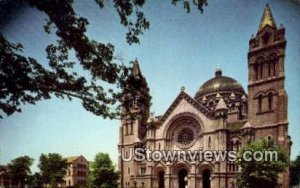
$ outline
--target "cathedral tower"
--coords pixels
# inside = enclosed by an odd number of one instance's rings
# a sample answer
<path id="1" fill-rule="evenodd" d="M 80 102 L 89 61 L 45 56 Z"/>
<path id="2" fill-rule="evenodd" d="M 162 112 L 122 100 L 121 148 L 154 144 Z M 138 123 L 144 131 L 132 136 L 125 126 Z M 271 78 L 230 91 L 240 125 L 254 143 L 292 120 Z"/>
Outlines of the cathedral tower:
<path id="1" fill-rule="evenodd" d="M 119 159 L 119 168 L 121 171 L 121 187 L 136 187 L 136 181 L 134 180 L 137 174 L 139 169 L 136 161 L 132 160 L 128 160 L 134 155 L 133 149 L 139 147 L 143 147 L 142 141 L 145 136 L 146 132 L 146 125 L 149 115 L 150 106 L 150 102 L 151 98 L 149 94 L 149 89 L 146 80 L 142 74 L 137 60 L 134 60 L 132 68 L 130 74 L 127 79 L 123 92 L 121 112 L 121 118 L 119 151 L 120 156 Z M 124 157 L 127 160 L 123 160 Z"/>
<path id="2" fill-rule="evenodd" d="M 249 112 L 248 117 L 251 125 L 256 126 L 268 126 L 282 124 L 287 124 L 287 96 L 284 84 L 285 77 L 284 62 L 286 44 L 285 35 L 285 29 L 281 25 L 278 29 L 268 4 L 266 6 L 256 36 L 251 38 L 249 42 L 248 62 L 249 74 L 248 93 L 249 91 Z"/>
<path id="3" fill-rule="evenodd" d="M 284 84 L 285 80 L 285 64 L 284 62 L 286 45 L 285 34 L 285 28 L 281 25 L 277 27 L 270 8 L 267 3 L 256 36 L 252 37 L 249 42 L 248 63 L 249 72 L 248 85 L 248 120 L 251 126 L 256 127 L 255 135 L 255 139 L 259 139 L 263 138 L 271 140 L 280 145 L 284 148 L 288 155 L 290 155 L 290 148 L 291 142 L 288 133 L 287 101 L 287 95 Z M 288 187 L 289 178 L 288 172 L 284 172 L 279 181 L 282 185 L 282 187 Z"/>

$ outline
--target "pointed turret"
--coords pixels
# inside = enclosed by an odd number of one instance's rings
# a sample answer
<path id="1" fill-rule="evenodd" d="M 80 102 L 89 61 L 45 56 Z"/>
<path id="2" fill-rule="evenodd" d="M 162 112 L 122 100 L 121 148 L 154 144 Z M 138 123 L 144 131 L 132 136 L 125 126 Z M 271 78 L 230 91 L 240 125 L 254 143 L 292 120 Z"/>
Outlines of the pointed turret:
<path id="1" fill-rule="evenodd" d="M 223 118 L 227 116 L 228 108 L 224 100 L 222 99 L 224 98 L 220 98 L 220 100 L 219 100 L 217 105 L 215 109 L 215 117 L 219 118 Z"/>
<path id="2" fill-rule="evenodd" d="M 132 74 L 135 78 L 136 79 L 140 79 L 138 78 L 142 75 L 140 69 L 139 64 L 137 59 L 131 63 L 133 64 L 132 70 Z"/>
<path id="3" fill-rule="evenodd" d="M 137 138 L 141 139 L 145 136 L 146 126 L 149 115 L 150 107 L 150 103 L 151 97 L 149 93 L 149 89 L 145 78 L 142 74 L 140 69 L 139 62 L 136 60 L 132 62 L 132 66 L 131 71 L 126 81 L 125 86 L 123 90 L 122 111 L 122 118 L 124 122 L 128 121 L 132 121 L 136 123 L 135 127 L 134 127 L 136 132 L 134 133 Z"/>
<path id="4" fill-rule="evenodd" d="M 262 30 L 268 25 L 274 28 L 276 28 L 276 24 L 274 18 L 273 18 L 271 10 L 268 4 L 267 4 L 264 10 L 264 11 L 259 27 L 258 31 L 261 31 Z"/>
<path id="5" fill-rule="evenodd" d="M 221 98 L 218 103 L 215 110 L 217 111 L 218 110 L 227 110 L 228 109 L 226 104 L 224 100 L 222 99 L 224 98 Z"/>

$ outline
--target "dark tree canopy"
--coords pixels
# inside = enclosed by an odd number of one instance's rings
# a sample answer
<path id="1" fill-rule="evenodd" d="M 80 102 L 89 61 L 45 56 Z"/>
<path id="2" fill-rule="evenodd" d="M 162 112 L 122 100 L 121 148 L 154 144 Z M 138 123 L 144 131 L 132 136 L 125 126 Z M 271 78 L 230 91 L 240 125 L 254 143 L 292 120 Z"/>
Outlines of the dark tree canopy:
<path id="1" fill-rule="evenodd" d="M 243 158 L 238 162 L 241 168 L 241 173 L 238 177 L 238 183 L 239 187 L 248 188 L 263 188 L 267 187 L 270 188 L 274 188 L 278 187 L 278 182 L 277 182 L 279 174 L 285 171 L 288 166 L 288 159 L 287 155 L 283 149 L 278 145 L 274 144 L 274 142 L 262 139 L 264 140 L 260 140 L 247 144 L 241 151 L 241 155 L 242 157 L 244 153 L 249 151 L 253 154 L 258 151 L 263 154 L 263 159 L 269 159 L 269 160 L 265 160 L 257 161 L 253 159 L 249 161 Z M 278 156 L 277 160 L 271 160 L 270 161 L 270 156 L 267 156 L 266 151 L 273 151 L 277 152 L 277 156 Z"/>
<path id="2" fill-rule="evenodd" d="M 12 160 L 8 165 L 8 175 L 11 180 L 13 185 L 20 185 L 22 188 L 25 185 L 28 178 L 31 173 L 31 172 L 30 168 L 33 163 L 33 159 L 28 156 L 22 156 Z"/>
<path id="3" fill-rule="evenodd" d="M 295 186 L 300 184 L 300 154 L 299 154 L 294 161 L 291 161 L 290 170 L 290 186 Z"/>
<path id="4" fill-rule="evenodd" d="M 38 172 L 35 173 L 28 178 L 28 183 L 29 187 L 36 188 L 42 188 L 43 186 L 42 178 L 41 177 L 40 173 L 36 173 Z"/>
<path id="5" fill-rule="evenodd" d="M 115 168 L 108 154 L 104 153 L 99 153 L 95 156 L 95 160 L 92 163 L 92 170 L 90 176 L 92 187 L 99 188 L 97 187 L 104 188 L 110 188 L 117 187 L 117 182 L 119 177 L 119 173 L 115 171 Z"/>
<path id="6" fill-rule="evenodd" d="M 48 63 L 49 67 L 45 67 L 42 62 L 38 62 L 34 57 L 29 57 L 23 54 L 23 45 L 9 42 L 0 31 L 0 119 L 4 114 L 10 115 L 16 112 L 21 112 L 21 105 L 26 104 L 34 104 L 41 100 L 49 99 L 53 97 L 66 98 L 70 100 L 74 98 L 79 99 L 85 109 L 97 115 L 101 115 L 105 118 L 114 118 L 119 117 L 119 111 L 117 107 L 121 100 L 122 90 L 125 87 L 128 74 L 128 67 L 118 61 L 115 57 L 113 44 L 98 42 L 89 38 L 86 34 L 87 27 L 89 23 L 87 19 L 78 15 L 73 8 L 73 0 L 15 0 L 14 2 L 26 4 L 45 13 L 48 17 L 44 27 L 46 33 L 54 32 L 58 38 L 56 43 L 48 45 L 46 48 Z M 145 30 L 149 29 L 150 23 L 146 18 L 142 10 L 145 0 L 113 0 L 112 3 L 120 18 L 120 24 L 127 28 L 126 39 L 129 44 L 139 43 L 139 37 Z M 191 11 L 190 4 L 195 5 L 202 13 L 203 7 L 207 4 L 206 0 L 171 0 L 171 3 L 175 5 L 181 3 L 187 12 Z M 84 71 L 88 71 L 92 78 L 87 78 L 77 71 L 73 69 L 75 65 L 79 65 Z M 100 10 L 109 2 L 102 0 L 95 0 Z M 76 56 L 77 62 L 72 62 L 69 57 L 70 51 L 74 51 Z M 3 7 L 6 1 L 0 1 L 0 8 Z M 112 87 L 103 87 L 107 84 Z"/>
<path id="7" fill-rule="evenodd" d="M 40 159 L 38 166 L 40 170 L 40 175 L 41 176 L 37 175 L 37 178 L 41 178 L 40 179 L 43 184 L 47 184 L 51 186 L 53 188 L 58 187 L 56 186 L 60 183 L 63 183 L 64 180 L 63 179 L 66 173 L 67 169 L 67 164 L 65 159 L 63 159 L 61 155 L 56 153 L 50 153 L 46 155 L 45 154 L 41 154 Z"/>

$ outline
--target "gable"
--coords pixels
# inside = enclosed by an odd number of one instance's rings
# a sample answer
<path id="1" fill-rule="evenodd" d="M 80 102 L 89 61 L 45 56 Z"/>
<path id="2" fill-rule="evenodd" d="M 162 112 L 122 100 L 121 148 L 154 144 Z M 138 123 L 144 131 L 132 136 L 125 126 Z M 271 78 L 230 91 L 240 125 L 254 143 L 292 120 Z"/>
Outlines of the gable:
<path id="1" fill-rule="evenodd" d="M 199 128 L 203 131 L 205 131 L 206 127 L 211 127 L 213 120 L 208 110 L 203 106 L 196 101 L 185 93 L 181 92 L 160 120 L 159 124 L 157 128 L 158 129 L 157 134 L 157 138 L 165 138 L 168 130 L 173 122 L 179 118 L 184 117 L 190 117 L 194 119 L 198 122 L 200 126 Z"/>
<path id="2" fill-rule="evenodd" d="M 178 107 L 181 102 L 181 106 L 185 106 L 186 107 L 188 106 L 195 109 L 200 112 L 204 115 L 210 117 L 211 117 L 211 112 L 205 107 L 200 103 L 193 98 L 191 97 L 183 91 L 180 92 L 180 93 L 173 102 L 162 117 L 159 119 L 158 126 L 162 125 L 166 121 L 176 108 L 178 108 Z M 182 101 L 186 101 L 189 105 L 182 105 Z"/>

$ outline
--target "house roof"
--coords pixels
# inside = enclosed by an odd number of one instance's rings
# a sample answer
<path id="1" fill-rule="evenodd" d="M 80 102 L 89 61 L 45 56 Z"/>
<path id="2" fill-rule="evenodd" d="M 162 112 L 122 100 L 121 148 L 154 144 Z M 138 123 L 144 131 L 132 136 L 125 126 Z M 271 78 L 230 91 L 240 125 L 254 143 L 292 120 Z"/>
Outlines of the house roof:
<path id="1" fill-rule="evenodd" d="M 71 156 L 64 159 L 68 160 L 67 161 L 67 163 L 71 163 L 80 157 L 81 156 Z"/>

